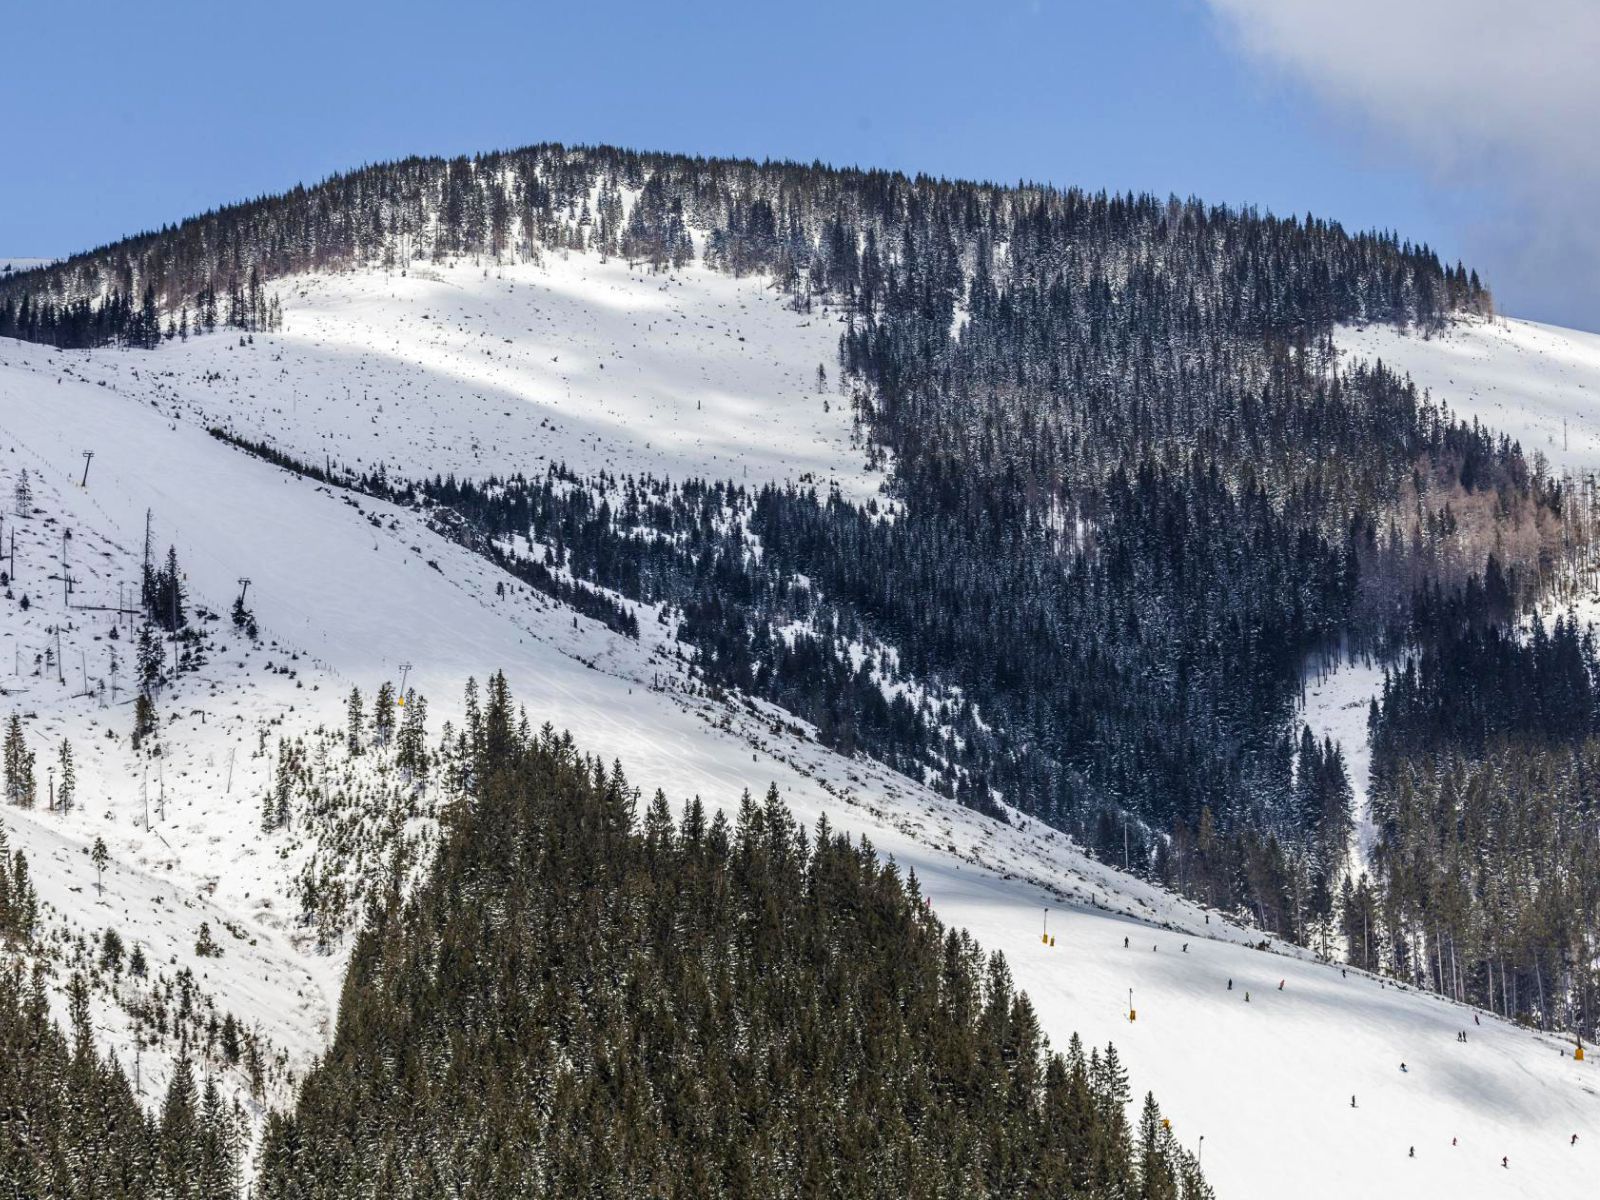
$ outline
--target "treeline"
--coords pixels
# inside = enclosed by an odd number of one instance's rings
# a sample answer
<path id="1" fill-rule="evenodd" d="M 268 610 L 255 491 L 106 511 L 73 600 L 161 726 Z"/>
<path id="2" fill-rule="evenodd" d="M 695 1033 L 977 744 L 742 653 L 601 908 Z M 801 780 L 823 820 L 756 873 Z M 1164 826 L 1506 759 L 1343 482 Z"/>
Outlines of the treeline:
<path id="1" fill-rule="evenodd" d="M 203 326 L 215 327 L 218 293 L 227 298 L 227 324 L 261 327 L 271 303 L 255 298 L 258 286 L 291 273 L 371 265 L 395 268 L 462 255 L 526 261 L 546 249 L 589 249 L 667 270 L 691 261 L 694 232 L 703 236 L 708 264 L 739 274 L 770 273 L 782 287 L 802 297 L 829 293 L 866 309 L 931 310 L 952 305 L 968 270 L 1003 288 L 992 261 L 1004 246 L 1012 263 L 1031 264 L 1035 246 L 1055 254 L 1064 243 L 1145 247 L 1134 258 L 1079 273 L 1077 281 L 1101 312 L 1117 307 L 1120 289 L 1166 288 L 1163 271 L 1179 262 L 1175 299 L 1200 311 L 1216 304 L 1250 330 L 1317 329 L 1339 319 L 1430 321 L 1463 307 L 1487 308 L 1490 299 L 1473 272 L 1441 266 L 1432 251 L 1383 234 L 1348 235 L 1338 224 L 1312 218 L 1277 218 L 1189 201 L 1033 186 L 1009 187 L 863 170 L 543 144 L 514 151 L 453 159 L 413 158 L 336 175 L 317 185 L 226 207 L 0 280 L 0 313 L 9 313 L 11 335 L 59 342 L 65 313 L 74 336 L 129 341 L 130 327 L 151 342 L 145 307 L 175 315 L 192 303 Z M 114 297 L 126 316 L 81 324 L 75 314 L 87 302 L 91 317 Z M 1207 289 L 1188 290 L 1198 267 Z"/>
<path id="2" fill-rule="evenodd" d="M 97 1054 L 90 1020 L 88 986 L 76 973 L 68 983 L 69 1036 L 52 1020 L 42 973 L 35 972 L 30 983 L 19 964 L 0 970 L 0 1177 L 8 1197 L 30 1200 L 148 1199 L 157 1196 L 196 1200 L 236 1200 L 240 1185 L 240 1158 L 245 1132 L 243 1114 L 224 1100 L 210 1076 L 198 1085 L 187 1054 L 179 1056 L 158 1113 L 148 1113 L 117 1060 Z"/>
<path id="3" fill-rule="evenodd" d="M 38 919 L 38 900 L 30 878 L 26 857 L 20 849 L 13 854 L 9 850 L 4 824 L 0 821 L 0 946 L 13 945 L 26 945 L 31 939 Z M 13 804 L 18 802 L 15 797 L 8 797 Z M 7 758 L 12 756 L 8 745 Z"/>
<path id="4" fill-rule="evenodd" d="M 1304 801 L 1306 781 L 1326 776 L 1337 749 L 1298 745 L 1292 727 L 1296 688 L 1306 656 L 1364 629 L 1375 639 L 1408 639 L 1431 619 L 1421 603 L 1392 624 L 1368 605 L 1364 564 L 1377 541 L 1360 521 L 1341 544 L 1285 522 L 1259 487 L 1237 502 L 1218 471 L 1195 458 L 1181 472 L 1147 467 L 1128 479 L 1117 473 L 1085 520 L 1094 532 L 1071 552 L 1066 535 L 1031 519 L 1017 500 L 990 510 L 952 496 L 944 503 L 956 520 L 820 497 L 812 491 L 601 476 L 584 482 L 555 467 L 541 479 L 431 480 L 395 488 L 392 494 L 448 509 L 489 541 L 530 538 L 551 563 L 630 598 L 667 608 L 704 681 L 764 696 L 813 724 L 822 742 L 845 753 L 866 752 L 975 807 L 993 810 L 996 795 L 1071 831 L 1108 860 L 1150 872 L 1207 902 L 1252 913 L 1268 931 L 1297 938 L 1328 928 L 1346 857 L 1333 843 L 1348 830 L 1349 789 L 1340 759 L 1316 804 Z M 1511 609 L 1522 583 L 1490 564 L 1495 608 Z M 1484 588 L 1469 578 L 1468 601 Z"/>
<path id="5" fill-rule="evenodd" d="M 472 793 L 449 816 L 449 834 L 425 883 L 410 897 L 394 893 L 373 909 L 352 956 L 333 1046 L 303 1083 L 294 1113 L 273 1116 L 262 1145 L 257 1193 L 268 1197 L 547 1196 L 968 1196 L 1209 1197 L 1193 1159 L 1172 1140 L 1151 1097 L 1130 1125 L 1126 1077 L 1113 1048 L 1050 1053 L 1029 1000 L 1014 989 L 1004 960 L 935 920 L 911 878 L 821 822 L 813 833 L 796 824 L 776 795 L 744 800 L 733 822 L 693 801 L 677 817 L 659 792 L 642 813 L 621 768 L 579 754 L 565 735 L 527 731 L 498 675 L 464 735 L 476 754 Z"/>
<path id="6" fill-rule="evenodd" d="M 1569 614 L 1549 621 L 1535 614 L 1523 633 L 1492 620 L 1501 586 L 1492 581 L 1469 602 L 1429 606 L 1434 637 L 1388 676 L 1372 715 L 1371 811 L 1376 828 L 1377 932 L 1371 951 L 1387 968 L 1442 992 L 1506 1015 L 1593 1036 L 1600 1031 L 1600 948 L 1593 933 L 1600 918 L 1600 665 L 1593 634 Z"/>
<path id="7" fill-rule="evenodd" d="M 537 591 L 635 640 L 639 635 L 638 618 L 630 607 L 578 580 L 555 573 L 546 562 L 506 552 L 498 543 L 482 538 L 475 528 L 449 520 L 447 513 L 436 513 L 433 523 L 435 531 L 487 557 L 510 574 Z M 302 462 L 267 443 L 244 438 L 215 426 L 207 431 L 217 439 L 302 476 L 397 503 L 416 503 L 419 492 L 409 484 L 394 485 L 383 472 L 356 472 Z"/>
<path id="8" fill-rule="evenodd" d="M 252 268 L 247 289 L 234 277 L 228 283 L 226 308 L 220 311 L 217 291 L 211 283 L 200 288 L 188 299 L 158 304 L 155 284 L 147 283 L 136 305 L 131 285 L 58 299 L 49 294 L 0 295 L 0 335 L 74 350 L 112 345 L 155 350 L 162 342 L 216 332 L 218 325 L 248 333 L 278 330 L 282 323 L 281 303 L 276 296 L 267 299 L 258 270 Z"/>
<path id="9" fill-rule="evenodd" d="M 862 506 L 809 490 L 600 475 L 585 481 L 556 466 L 540 478 L 399 481 L 386 475 L 303 465 L 276 449 L 243 444 L 287 468 L 430 511 L 433 525 L 525 579 L 560 571 L 637 602 L 663 606 L 705 684 L 763 696 L 814 725 L 821 742 L 845 754 L 865 752 L 969 805 L 1001 816 L 997 798 L 1044 817 L 1104 857 L 1221 908 L 1247 913 L 1269 933 L 1329 947 L 1346 870 L 1351 794 L 1338 748 L 1304 743 L 1292 730 L 1297 685 L 1307 656 L 1363 633 L 1381 644 L 1418 638 L 1459 619 L 1483 623 L 1517 610 L 1525 584 L 1493 559 L 1460 589 L 1433 584 L 1396 620 L 1367 577 L 1372 555 L 1394 551 L 1369 522 L 1353 521 L 1340 541 L 1288 521 L 1258 484 L 1237 498 L 1217 466 L 1200 458 L 1113 474 L 1100 495 L 1063 526 L 1034 518 L 1018 495 L 964 493 L 953 476 L 934 508 Z M 1476 438 L 1441 431 L 1440 439 L 1459 449 Z M 1417 556 L 1439 542 L 1412 537 Z"/>

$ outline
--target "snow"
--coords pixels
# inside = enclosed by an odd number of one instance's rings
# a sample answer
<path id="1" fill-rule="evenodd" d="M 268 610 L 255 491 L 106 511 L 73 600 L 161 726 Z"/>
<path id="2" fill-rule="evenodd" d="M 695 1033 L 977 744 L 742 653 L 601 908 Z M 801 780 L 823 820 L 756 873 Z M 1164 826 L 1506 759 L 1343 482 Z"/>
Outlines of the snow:
<path id="1" fill-rule="evenodd" d="M 659 275 L 588 255 L 548 253 L 543 264 L 417 267 L 406 274 L 355 273 L 298 277 L 277 285 L 286 316 L 280 333 L 256 336 L 257 354 L 235 354 L 237 338 L 221 333 L 193 340 L 152 366 L 168 372 L 163 394 L 252 440 L 271 440 L 304 461 L 334 460 L 362 470 L 381 462 L 402 475 L 533 475 L 555 460 L 579 473 L 654 474 L 680 481 L 691 476 L 750 484 L 806 480 L 862 498 L 875 493 L 883 475 L 866 471 L 864 454 L 851 447 L 853 413 L 849 398 L 816 389 L 817 366 L 835 378 L 841 324 L 838 314 L 795 313 L 765 279 L 735 277 L 697 267 Z"/>
<path id="2" fill-rule="evenodd" d="M 1364 868 L 1376 839 L 1368 807 L 1371 755 L 1367 726 L 1370 703 L 1381 694 L 1384 677 L 1383 663 L 1365 657 L 1351 655 L 1311 670 L 1303 681 L 1300 717 L 1318 739 L 1331 738 L 1341 749 L 1352 791 L 1356 838 L 1351 868 L 1358 875 Z"/>
<path id="3" fill-rule="evenodd" d="M 1541 452 L 1558 474 L 1567 471 L 1578 473 L 1600 469 L 1600 335 L 1517 319 L 1499 317 L 1458 319 L 1432 337 L 1400 332 L 1395 326 L 1341 327 L 1335 333 L 1335 344 L 1345 360 L 1376 359 L 1405 374 L 1463 419 L 1477 419 L 1519 442 L 1529 459 Z"/>
<path id="4" fill-rule="evenodd" d="M 216 420 L 301 453 L 478 476 L 559 456 L 574 467 L 725 475 L 735 462 L 755 480 L 813 473 L 867 490 L 836 395 L 827 413 L 802 370 L 833 361 L 834 325 L 787 311 L 760 284 L 684 271 L 682 285 L 578 256 L 514 271 L 440 270 L 438 280 L 377 275 L 316 277 L 283 286 L 287 329 L 246 346 L 222 332 L 155 352 L 70 353 L 0 341 L 0 498 L 8 499 L 19 467 L 36 472 L 36 514 L 19 522 L 19 571 L 33 607 L 0 604 L 0 635 L 39 653 L 49 626 L 62 626 L 66 684 L 22 672 L 0 712 L 22 711 L 42 766 L 62 735 L 81 752 L 76 812 L 3 811 L 12 840 L 30 856 L 52 938 L 117 926 L 161 962 L 191 966 L 217 1004 L 259 1026 L 291 1071 L 304 1070 L 328 1036 L 347 942 L 324 955 L 293 921 L 289 882 L 312 851 L 296 834 L 262 834 L 256 818 L 272 765 L 259 740 L 341 725 L 343 698 L 353 683 L 368 695 L 403 662 L 431 705 L 430 735 L 458 715 L 462 681 L 502 667 L 531 721 L 572 730 L 582 747 L 619 757 L 635 783 L 729 807 L 773 781 L 802 822 L 827 816 L 917 874 L 938 915 L 1006 955 L 1054 1044 L 1117 1042 L 1136 1090 L 1154 1089 L 1182 1142 L 1204 1149 L 1204 1166 L 1222 1197 L 1306 1196 L 1572 1196 L 1584 1194 L 1600 1154 L 1600 1090 L 1562 1044 L 1443 1001 L 1261 943 L 1259 934 L 1087 858 L 1063 835 L 1017 814 L 1009 825 L 973 813 L 874 763 L 825 751 L 796 719 L 757 701 L 694 696 L 658 613 L 640 610 L 641 640 L 624 639 L 499 575 L 489 562 L 430 533 L 418 514 L 293 477 L 207 435 Z M 243 576 L 265 640 L 253 649 L 220 622 L 212 661 L 161 700 L 169 813 L 146 830 L 126 692 L 103 709 L 92 685 L 106 674 L 108 614 L 64 608 L 49 558 L 69 525 L 77 605 L 115 603 L 118 582 L 136 579 L 145 510 L 153 509 L 158 548 L 175 543 L 193 599 L 225 614 Z M 1338 735 L 1356 772 L 1354 696 L 1370 679 L 1307 685 L 1313 723 Z M 95 1020 L 127 1062 L 126 1018 L 102 996 Z M 102 900 L 83 851 L 98 833 L 113 851 Z M 640 319 L 665 331 L 653 349 L 612 340 Z M 193 958 L 198 921 L 210 919 L 225 956 Z M 146 1051 L 146 1093 L 161 1085 L 165 1066 Z M 87 488 L 78 487 L 84 449 L 95 450 Z M 568 381 L 543 366 L 545 348 L 569 370 Z M 1054 949 L 1039 942 L 1046 905 Z"/>

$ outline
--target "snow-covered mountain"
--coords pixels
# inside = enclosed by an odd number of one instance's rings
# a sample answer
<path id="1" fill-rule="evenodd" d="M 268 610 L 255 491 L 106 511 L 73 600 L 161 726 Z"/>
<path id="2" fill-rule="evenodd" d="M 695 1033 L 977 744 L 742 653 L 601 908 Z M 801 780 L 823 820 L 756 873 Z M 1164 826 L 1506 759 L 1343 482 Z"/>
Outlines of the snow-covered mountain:
<path id="1" fill-rule="evenodd" d="M 0 462 L 8 494 L 25 468 L 33 485 L 32 511 L 5 515 L 11 589 L 30 603 L 3 609 L 5 712 L 20 712 L 42 768 L 65 737 L 77 752 L 77 804 L 71 812 L 5 810 L 11 843 L 26 852 L 45 908 L 46 944 L 59 972 L 113 927 L 153 963 L 148 981 L 122 977 L 95 993 L 96 1030 L 132 1070 L 132 1011 L 171 986 L 258 1032 L 268 1065 L 266 1101 L 281 1103 L 329 1035 L 349 932 L 318 933 L 298 922 L 297 882 L 311 874 L 359 889 L 371 864 L 344 862 L 327 821 L 263 832 L 260 815 L 287 740 L 301 739 L 311 769 L 364 797 L 364 817 L 427 852 L 436 795 L 396 801 L 386 751 L 351 759 L 342 748 L 347 693 L 402 680 L 430 700 L 430 733 L 459 714 L 464 677 L 504 669 L 531 722 L 570 729 L 583 746 L 619 756 L 631 779 L 726 807 L 772 780 L 802 822 L 827 817 L 916 872 L 940 917 L 1006 954 L 1053 1042 L 1115 1040 L 1137 1089 L 1151 1088 L 1221 1196 L 1581 1196 L 1600 1155 L 1600 1085 L 1568 1044 L 1283 946 L 1085 855 L 1062 834 L 1014 811 L 1008 824 L 987 818 L 869 760 L 834 754 L 788 713 L 736 696 L 714 699 L 693 684 L 662 614 L 635 605 L 642 636 L 633 641 L 531 590 L 431 528 L 422 514 L 281 470 L 211 435 L 216 426 L 313 464 L 325 459 L 400 476 L 535 473 L 554 460 L 579 471 L 807 482 L 868 498 L 882 481 L 853 437 L 851 406 L 816 378 L 834 371 L 838 327 L 826 312 L 798 313 L 759 276 L 736 278 L 695 267 L 657 274 L 576 252 L 512 268 L 462 262 L 423 270 L 295 276 L 278 282 L 286 313 L 281 331 L 172 341 L 157 354 L 0 342 Z M 1583 335 L 1496 321 L 1424 342 L 1377 330 L 1341 334 L 1341 347 L 1397 362 L 1439 391 L 1470 378 L 1449 400 L 1574 466 L 1595 446 L 1595 349 Z M 164 755 L 154 770 L 130 748 L 134 646 L 122 612 L 138 585 L 147 510 L 158 550 L 174 546 L 194 605 L 210 610 L 204 664 L 166 689 L 158 705 Z M 139 1051 L 146 1094 L 160 1094 L 171 1052 L 161 1044 Z M 261 637 L 254 642 L 225 617 L 245 578 Z M 87 850 L 98 836 L 111 852 L 101 891 Z M 223 949 L 219 958 L 195 954 L 202 921 Z M 1567 416 L 1571 449 L 1558 456 L 1554 415 Z M 1352 743 L 1365 723 L 1361 718 L 1329 726 Z M 246 1098 L 246 1070 L 215 1067 Z"/>

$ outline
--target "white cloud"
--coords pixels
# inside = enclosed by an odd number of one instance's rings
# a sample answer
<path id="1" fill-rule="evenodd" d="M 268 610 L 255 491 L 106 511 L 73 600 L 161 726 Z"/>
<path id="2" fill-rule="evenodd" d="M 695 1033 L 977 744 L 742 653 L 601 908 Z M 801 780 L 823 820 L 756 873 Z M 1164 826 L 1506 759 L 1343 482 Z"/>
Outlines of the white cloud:
<path id="1" fill-rule="evenodd" d="M 1206 0 L 1245 52 L 1298 78 L 1333 107 L 1358 114 L 1388 144 L 1417 159 L 1443 187 L 1470 187 L 1500 198 L 1500 209 L 1465 233 L 1502 300 L 1533 315 L 1558 317 L 1600 328 L 1600 78 L 1600 0 Z"/>

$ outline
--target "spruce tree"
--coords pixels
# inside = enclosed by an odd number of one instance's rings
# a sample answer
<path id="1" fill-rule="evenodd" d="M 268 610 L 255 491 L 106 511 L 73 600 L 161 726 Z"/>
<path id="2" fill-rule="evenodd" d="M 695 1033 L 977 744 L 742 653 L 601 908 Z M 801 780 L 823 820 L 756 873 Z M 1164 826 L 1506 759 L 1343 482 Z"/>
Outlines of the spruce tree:
<path id="1" fill-rule="evenodd" d="M 395 692 L 391 683 L 385 679 L 380 685 L 374 700 L 372 716 L 372 722 L 375 744 L 380 748 L 386 748 L 391 740 L 395 723 Z"/>
<path id="2" fill-rule="evenodd" d="M 364 716 L 362 700 L 359 689 L 353 686 L 347 700 L 346 747 L 351 756 L 360 755 L 363 751 Z"/>
<path id="3" fill-rule="evenodd" d="M 97 835 L 91 851 L 91 861 L 97 872 L 97 892 L 103 895 L 103 873 L 105 868 L 109 863 L 109 852 L 103 838 Z"/>
<path id="4" fill-rule="evenodd" d="M 20 807 L 32 808 L 36 798 L 36 784 L 34 770 L 34 753 L 27 747 L 20 716 L 13 714 L 8 723 L 4 749 L 4 766 L 6 797 L 9 802 Z"/>
<path id="5" fill-rule="evenodd" d="M 60 779 L 57 794 L 60 811 L 64 814 L 70 813 L 73 806 L 76 792 L 76 778 L 73 754 L 70 741 L 63 739 L 59 751 L 59 761 Z"/>

